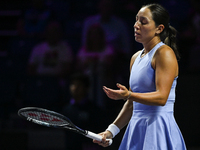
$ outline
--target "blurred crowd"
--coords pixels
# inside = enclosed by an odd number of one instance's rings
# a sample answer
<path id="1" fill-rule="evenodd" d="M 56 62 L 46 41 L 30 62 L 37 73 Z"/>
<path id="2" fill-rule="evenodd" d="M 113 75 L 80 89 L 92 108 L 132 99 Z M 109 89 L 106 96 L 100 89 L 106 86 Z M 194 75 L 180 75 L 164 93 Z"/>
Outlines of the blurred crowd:
<path id="1" fill-rule="evenodd" d="M 19 109 L 23 107 L 41 107 L 62 113 L 67 116 L 79 126 L 88 127 L 93 130 L 98 131 L 104 130 L 107 126 L 114 118 L 122 106 L 123 102 L 114 102 L 106 97 L 102 89 L 103 84 L 114 89 L 117 82 L 122 84 L 128 86 L 129 74 L 129 62 L 133 54 L 143 47 L 134 41 L 133 27 L 136 14 L 141 5 L 148 3 L 157 2 L 161 4 L 168 9 L 171 17 L 170 24 L 178 30 L 177 40 L 181 58 L 179 61 L 180 65 L 180 74 L 195 73 L 200 74 L 200 0 L 142 0 L 138 1 L 128 0 L 37 0 L 20 0 L 16 6 L 16 2 L 7 4 L 0 7 L 1 10 L 18 9 L 20 11 L 15 24 L 16 35 L 1 35 L 0 54 L 0 123 L 0 129 L 13 128 L 28 128 L 25 123 L 14 124 L 12 120 Z M 92 121 L 93 127 L 89 126 Z M 87 144 L 85 146 L 88 150 Z"/>

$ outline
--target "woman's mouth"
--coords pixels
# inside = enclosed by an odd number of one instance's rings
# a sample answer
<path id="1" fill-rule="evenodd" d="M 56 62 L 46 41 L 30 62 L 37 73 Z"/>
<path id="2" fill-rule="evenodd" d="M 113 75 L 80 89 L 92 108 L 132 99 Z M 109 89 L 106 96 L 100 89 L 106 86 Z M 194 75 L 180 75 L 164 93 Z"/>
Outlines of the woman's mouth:
<path id="1" fill-rule="evenodd" d="M 141 35 L 137 32 L 135 32 L 135 36 L 138 36 Z"/>

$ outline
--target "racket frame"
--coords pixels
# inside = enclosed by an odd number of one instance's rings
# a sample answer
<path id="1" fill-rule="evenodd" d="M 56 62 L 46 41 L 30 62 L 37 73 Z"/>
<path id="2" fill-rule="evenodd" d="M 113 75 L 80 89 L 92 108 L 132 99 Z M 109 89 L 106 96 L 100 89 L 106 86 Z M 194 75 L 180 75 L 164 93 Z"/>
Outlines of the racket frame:
<path id="1" fill-rule="evenodd" d="M 32 122 L 36 124 L 48 127 L 59 128 L 63 129 L 63 128 L 68 130 L 71 131 L 78 133 L 92 139 L 94 139 L 98 141 L 102 141 L 102 136 L 101 136 L 90 131 L 85 130 L 78 127 L 72 123 L 70 119 L 63 115 L 59 113 L 49 110 L 41 108 L 35 107 L 27 107 L 23 108 L 22 107 L 19 111 L 18 109 L 18 115 L 24 119 L 28 121 Z M 29 117 L 24 116 L 22 113 L 24 112 L 28 112 L 29 111 L 34 111 L 48 114 L 54 116 L 55 116 L 62 119 L 62 120 L 67 121 L 70 125 L 70 126 L 65 124 L 59 125 L 53 125 L 44 121 L 42 121 Z M 112 139 L 106 139 L 109 143 L 110 146 L 112 143 Z"/>
<path id="2" fill-rule="evenodd" d="M 30 121 L 39 125 L 45 126 L 47 127 L 60 128 L 64 128 L 69 130 L 83 135 L 87 135 L 87 131 L 80 128 L 74 125 L 69 118 L 68 118 L 63 115 L 56 112 L 41 108 L 33 107 L 26 107 L 24 108 L 23 108 L 18 111 L 18 115 L 26 120 Z M 28 112 L 26 111 L 31 111 L 35 112 L 34 111 L 42 113 L 44 113 L 55 116 L 62 119 L 63 120 L 69 122 L 70 126 L 66 125 L 67 124 L 57 125 L 53 125 L 44 121 L 42 121 L 29 117 L 27 117 L 22 114 L 24 112 Z"/>

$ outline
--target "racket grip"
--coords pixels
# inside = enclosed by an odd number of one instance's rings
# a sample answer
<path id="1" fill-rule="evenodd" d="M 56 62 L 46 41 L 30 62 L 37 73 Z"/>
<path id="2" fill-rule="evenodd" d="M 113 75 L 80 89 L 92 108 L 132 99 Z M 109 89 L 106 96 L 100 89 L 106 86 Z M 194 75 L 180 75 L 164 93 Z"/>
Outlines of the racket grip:
<path id="1" fill-rule="evenodd" d="M 102 141 L 102 136 L 99 135 L 92 132 L 88 131 L 88 135 L 87 133 L 86 137 L 97 140 L 98 141 Z M 112 143 L 112 139 L 107 139 L 105 140 L 109 142 L 109 145 L 113 144 Z"/>

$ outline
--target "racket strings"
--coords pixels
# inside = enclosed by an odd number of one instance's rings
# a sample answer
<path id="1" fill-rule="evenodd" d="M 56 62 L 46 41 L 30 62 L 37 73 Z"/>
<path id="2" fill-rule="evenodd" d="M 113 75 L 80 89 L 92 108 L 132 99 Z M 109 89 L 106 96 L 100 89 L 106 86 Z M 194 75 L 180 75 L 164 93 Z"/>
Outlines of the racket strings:
<path id="1" fill-rule="evenodd" d="M 37 124 L 49 127 L 61 128 L 70 130 L 71 131 L 84 135 L 87 135 L 87 131 L 80 128 L 76 126 L 66 117 L 58 113 L 44 109 L 39 108 L 35 108 L 31 107 L 32 108 L 25 108 L 21 109 L 18 111 L 18 115 L 22 117 L 27 120 Z"/>
<path id="2" fill-rule="evenodd" d="M 67 120 L 64 120 L 61 118 L 55 115 L 49 114 L 44 112 L 30 111 L 25 111 L 27 112 L 23 112 L 20 114 L 24 116 L 28 118 L 26 119 L 31 119 L 29 118 L 36 120 L 47 123 L 51 125 L 59 126 L 60 125 L 69 125 L 69 122 L 65 121 Z"/>

